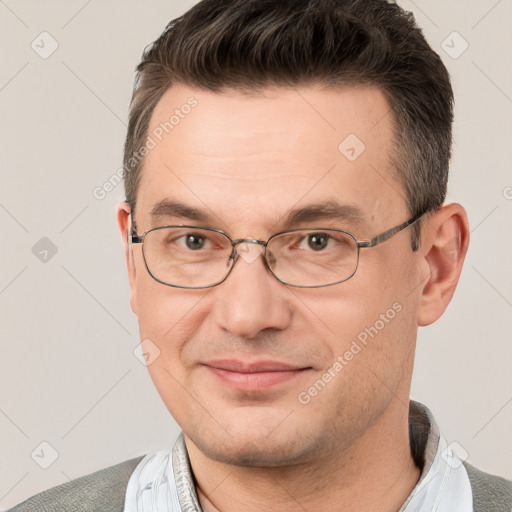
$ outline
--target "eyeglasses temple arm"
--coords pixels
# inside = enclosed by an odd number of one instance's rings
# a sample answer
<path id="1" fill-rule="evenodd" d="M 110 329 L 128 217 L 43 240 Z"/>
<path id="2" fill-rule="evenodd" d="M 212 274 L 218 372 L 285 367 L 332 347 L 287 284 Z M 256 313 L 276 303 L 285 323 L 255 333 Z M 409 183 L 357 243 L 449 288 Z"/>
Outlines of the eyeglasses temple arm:
<path id="1" fill-rule="evenodd" d="M 129 244 L 138 243 L 142 243 L 143 241 L 143 236 L 139 236 L 136 231 L 136 229 L 133 223 L 131 213 L 130 213 L 129 217 L 128 236 L 127 234 L 128 242 Z"/>
<path id="2" fill-rule="evenodd" d="M 357 241 L 360 248 L 369 247 L 373 247 L 387 240 L 399 232 L 411 225 L 417 221 L 423 216 L 424 212 L 422 212 L 412 217 L 412 218 L 396 227 L 392 228 L 377 236 L 370 240 Z"/>

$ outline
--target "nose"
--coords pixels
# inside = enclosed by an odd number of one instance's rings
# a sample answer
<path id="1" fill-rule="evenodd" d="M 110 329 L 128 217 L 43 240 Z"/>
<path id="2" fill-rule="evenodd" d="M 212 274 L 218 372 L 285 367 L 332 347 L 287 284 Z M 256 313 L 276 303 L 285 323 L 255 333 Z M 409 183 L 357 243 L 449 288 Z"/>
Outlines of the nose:
<path id="1" fill-rule="evenodd" d="M 287 286 L 279 282 L 268 269 L 263 258 L 263 246 L 251 243 L 241 243 L 236 247 L 237 253 L 233 268 L 226 280 L 214 289 L 216 294 L 213 313 L 219 327 L 237 336 L 249 339 L 254 338 L 262 331 L 266 329 L 284 330 L 289 324 L 292 317 L 292 310 L 290 302 L 290 294 Z"/>

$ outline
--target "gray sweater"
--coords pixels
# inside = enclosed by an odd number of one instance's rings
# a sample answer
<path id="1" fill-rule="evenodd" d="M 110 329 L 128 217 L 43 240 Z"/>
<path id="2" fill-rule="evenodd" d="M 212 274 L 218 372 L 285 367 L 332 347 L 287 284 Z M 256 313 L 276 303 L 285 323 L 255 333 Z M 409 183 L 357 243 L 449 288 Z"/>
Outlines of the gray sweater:
<path id="1" fill-rule="evenodd" d="M 12 508 L 9 512 L 123 512 L 125 493 L 129 478 L 137 465 L 144 457 L 139 457 L 99 471 L 45 491 Z M 512 482 L 501 478 L 484 473 L 465 463 L 472 487 L 474 512 L 512 512 Z"/>

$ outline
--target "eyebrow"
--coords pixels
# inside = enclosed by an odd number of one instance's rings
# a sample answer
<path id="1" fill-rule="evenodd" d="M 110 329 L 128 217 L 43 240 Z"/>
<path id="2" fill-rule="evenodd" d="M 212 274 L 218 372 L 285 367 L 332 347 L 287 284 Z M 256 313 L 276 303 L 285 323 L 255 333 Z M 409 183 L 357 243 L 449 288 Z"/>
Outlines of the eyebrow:
<path id="1" fill-rule="evenodd" d="M 323 202 L 311 204 L 293 210 L 287 213 L 282 224 L 282 230 L 287 230 L 304 223 L 310 223 L 325 220 L 333 220 L 338 221 L 359 227 L 365 225 L 366 219 L 363 211 L 357 206 L 353 204 L 342 204 L 335 200 L 331 199 Z M 152 218 L 160 218 L 164 217 L 185 219 L 194 221 L 205 222 L 212 222 L 212 216 L 205 210 L 192 207 L 174 200 L 164 199 L 154 205 L 150 212 Z"/>
<path id="2" fill-rule="evenodd" d="M 184 218 L 197 221 L 207 221 L 211 218 L 205 211 L 184 204 L 179 202 L 167 199 L 164 199 L 154 205 L 150 212 L 151 218 L 164 217 L 169 217 Z"/>
<path id="3" fill-rule="evenodd" d="M 284 229 L 289 229 L 300 224 L 309 223 L 324 220 L 334 220 L 356 226 L 363 226 L 365 223 L 365 216 L 363 212 L 358 206 L 351 204 L 342 204 L 335 200 L 328 200 L 323 202 L 314 204 L 307 205 L 301 208 L 293 210 L 287 214 L 284 224 Z"/>

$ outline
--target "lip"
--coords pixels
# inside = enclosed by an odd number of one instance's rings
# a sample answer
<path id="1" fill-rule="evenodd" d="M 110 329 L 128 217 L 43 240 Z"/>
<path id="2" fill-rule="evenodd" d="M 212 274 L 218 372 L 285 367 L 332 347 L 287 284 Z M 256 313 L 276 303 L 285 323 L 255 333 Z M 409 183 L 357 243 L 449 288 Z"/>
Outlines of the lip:
<path id="1" fill-rule="evenodd" d="M 251 362 L 236 360 L 215 360 L 203 363 L 209 371 L 223 383 L 235 389 L 242 391 L 260 391 L 268 389 L 295 378 L 307 371 L 312 367 L 299 367 L 276 361 L 266 360 Z"/>

